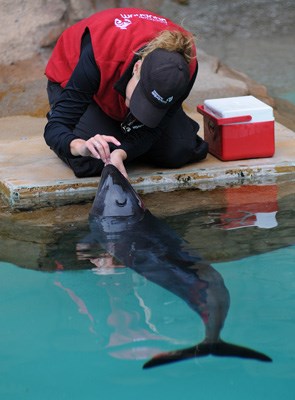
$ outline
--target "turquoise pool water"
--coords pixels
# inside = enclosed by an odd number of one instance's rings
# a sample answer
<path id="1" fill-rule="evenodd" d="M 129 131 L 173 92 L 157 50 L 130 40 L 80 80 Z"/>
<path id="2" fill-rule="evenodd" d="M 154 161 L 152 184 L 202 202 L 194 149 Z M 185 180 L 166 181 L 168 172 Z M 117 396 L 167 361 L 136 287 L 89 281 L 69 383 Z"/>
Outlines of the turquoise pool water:
<path id="1" fill-rule="evenodd" d="M 212 241 L 207 240 L 207 247 L 200 250 L 210 255 L 210 246 L 215 260 L 222 251 L 222 262 L 212 262 L 213 268 L 220 273 L 230 294 L 231 302 L 222 333 L 222 339 L 265 353 L 273 359 L 272 363 L 234 358 L 220 358 L 212 356 L 184 361 L 148 370 L 141 369 L 144 362 L 156 353 L 195 345 L 203 339 L 204 327 L 200 318 L 184 301 L 127 268 L 110 268 L 97 261 L 85 270 L 63 270 L 59 262 L 55 272 L 42 272 L 0 261 L 0 399 L 89 400 L 100 398 L 132 400 L 137 399 L 235 399 L 294 399 L 295 391 L 295 230 L 292 207 L 281 205 L 277 216 L 265 204 L 265 218 L 252 219 L 234 215 L 232 210 L 212 210 L 201 213 L 196 212 L 167 218 L 168 223 L 181 235 L 190 237 L 194 246 L 198 241 L 194 234 L 194 224 L 198 224 L 204 236 L 212 237 Z M 235 255 L 227 255 L 229 237 L 234 243 Z"/>
<path id="2" fill-rule="evenodd" d="M 295 104 L 295 91 L 291 92 L 281 95 L 282 98 L 288 100 L 290 102 Z"/>

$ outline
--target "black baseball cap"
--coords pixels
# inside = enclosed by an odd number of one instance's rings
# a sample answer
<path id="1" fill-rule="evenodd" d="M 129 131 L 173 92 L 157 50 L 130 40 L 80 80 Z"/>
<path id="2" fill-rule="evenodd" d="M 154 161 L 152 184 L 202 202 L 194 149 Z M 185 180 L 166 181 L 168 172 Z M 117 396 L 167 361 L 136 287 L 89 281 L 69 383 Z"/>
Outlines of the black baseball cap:
<path id="1" fill-rule="evenodd" d="M 158 48 L 154 50 L 145 57 L 142 63 L 140 75 L 140 79 L 133 92 L 130 102 L 130 110 L 134 117 L 143 124 L 151 128 L 158 126 L 163 117 L 172 105 L 186 93 L 190 79 L 189 65 L 181 54 L 177 52 Z"/>

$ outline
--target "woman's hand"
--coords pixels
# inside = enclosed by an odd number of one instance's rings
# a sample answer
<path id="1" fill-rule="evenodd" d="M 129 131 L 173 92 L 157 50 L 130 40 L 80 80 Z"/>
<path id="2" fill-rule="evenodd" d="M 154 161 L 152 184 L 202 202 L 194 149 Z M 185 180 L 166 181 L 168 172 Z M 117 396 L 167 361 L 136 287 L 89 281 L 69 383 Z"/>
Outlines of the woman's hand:
<path id="1" fill-rule="evenodd" d="M 128 175 L 125 168 L 123 161 L 127 158 L 127 155 L 125 151 L 121 149 L 115 149 L 110 155 L 110 163 L 112 163 L 122 174 L 126 179 L 128 179 Z"/>
<path id="2" fill-rule="evenodd" d="M 125 151 L 121 149 L 116 149 L 111 154 L 108 143 L 112 143 L 118 146 L 120 143 L 116 138 L 112 136 L 101 135 L 97 135 L 86 141 L 82 139 L 74 139 L 70 144 L 70 150 L 73 156 L 90 156 L 95 158 L 100 159 L 105 163 L 111 163 L 116 166 L 125 178 L 128 179 L 128 177 L 123 161 L 128 157 Z"/>
<path id="3" fill-rule="evenodd" d="M 111 136 L 101 135 L 97 134 L 86 141 L 82 139 L 74 139 L 70 144 L 70 150 L 72 155 L 77 156 L 90 156 L 95 158 L 100 159 L 105 163 L 110 162 L 110 151 L 108 143 L 112 143 L 118 146 L 121 144 L 115 137 Z"/>

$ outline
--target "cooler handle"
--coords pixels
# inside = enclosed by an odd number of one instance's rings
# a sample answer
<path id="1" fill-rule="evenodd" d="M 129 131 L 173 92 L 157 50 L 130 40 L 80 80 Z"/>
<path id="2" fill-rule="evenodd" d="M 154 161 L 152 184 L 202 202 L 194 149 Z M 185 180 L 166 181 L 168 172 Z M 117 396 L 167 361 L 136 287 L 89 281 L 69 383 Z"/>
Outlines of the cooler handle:
<path id="1" fill-rule="evenodd" d="M 208 117 L 217 125 L 222 125 L 235 123 L 242 122 L 248 122 L 252 120 L 252 116 L 250 115 L 239 116 L 235 117 L 223 118 L 218 118 L 213 115 L 205 110 L 204 107 L 204 105 L 197 105 L 197 111 L 201 114 Z"/>

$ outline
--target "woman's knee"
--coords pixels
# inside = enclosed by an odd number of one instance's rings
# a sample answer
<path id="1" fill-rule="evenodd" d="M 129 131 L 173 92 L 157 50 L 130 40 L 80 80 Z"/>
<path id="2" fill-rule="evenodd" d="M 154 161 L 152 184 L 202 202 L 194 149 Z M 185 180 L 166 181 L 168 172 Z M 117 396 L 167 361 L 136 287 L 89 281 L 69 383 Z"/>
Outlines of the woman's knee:
<path id="1" fill-rule="evenodd" d="M 157 166 L 161 167 L 170 168 L 179 168 L 186 164 L 190 161 L 194 149 L 196 145 L 196 143 L 193 145 L 187 142 L 179 142 L 174 146 L 170 143 L 164 147 L 160 146 L 155 150 L 150 152 L 148 156 L 149 156 L 149 161 Z"/>

